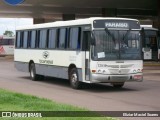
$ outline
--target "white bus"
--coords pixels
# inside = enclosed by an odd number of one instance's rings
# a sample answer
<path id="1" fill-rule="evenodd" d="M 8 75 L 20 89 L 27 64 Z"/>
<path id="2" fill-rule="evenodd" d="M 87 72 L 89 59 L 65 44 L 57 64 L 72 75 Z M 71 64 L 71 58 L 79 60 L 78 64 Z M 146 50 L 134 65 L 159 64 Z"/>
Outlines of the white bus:
<path id="1" fill-rule="evenodd" d="M 156 61 L 160 60 L 160 39 L 159 30 L 155 28 L 146 26 L 144 25 L 140 26 L 144 28 L 144 40 L 142 44 L 143 54 L 143 59 L 146 60 L 150 60 L 154 61 L 152 60 Z"/>
<path id="2" fill-rule="evenodd" d="M 1 36 L 0 37 L 0 56 L 13 55 L 14 53 L 14 41 L 15 37 Z"/>
<path id="3" fill-rule="evenodd" d="M 33 25 L 34 26 L 21 27 L 16 30 L 16 40 L 15 57 L 14 59 L 15 63 L 15 67 L 20 71 L 29 72 L 32 80 L 37 80 L 46 76 L 56 77 L 58 78 L 69 79 L 72 88 L 77 89 L 82 87 L 83 83 L 111 83 L 115 87 L 122 87 L 125 82 L 136 81 L 143 81 L 143 75 L 142 71 L 143 67 L 142 55 L 141 36 L 141 31 L 139 21 L 134 19 L 114 18 L 103 18 L 99 18 L 78 19 L 80 20 L 63 21 Z"/>

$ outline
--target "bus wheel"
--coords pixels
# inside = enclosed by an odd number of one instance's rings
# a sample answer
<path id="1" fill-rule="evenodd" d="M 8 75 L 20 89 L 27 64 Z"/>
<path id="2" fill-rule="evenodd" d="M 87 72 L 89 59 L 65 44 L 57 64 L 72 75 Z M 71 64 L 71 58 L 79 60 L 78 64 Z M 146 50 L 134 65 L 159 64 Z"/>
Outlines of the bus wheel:
<path id="1" fill-rule="evenodd" d="M 77 69 L 76 68 L 72 68 L 74 69 L 71 69 L 69 76 L 70 84 L 73 89 L 79 89 L 83 86 L 80 85 L 83 84 L 79 81 Z"/>
<path id="2" fill-rule="evenodd" d="M 35 64 L 33 63 L 31 63 L 30 68 L 30 76 L 31 80 L 36 81 L 37 81 L 39 77 L 40 76 L 36 74 Z"/>
<path id="3" fill-rule="evenodd" d="M 116 88 L 122 88 L 124 86 L 124 82 L 120 83 L 112 83 L 113 87 Z"/>

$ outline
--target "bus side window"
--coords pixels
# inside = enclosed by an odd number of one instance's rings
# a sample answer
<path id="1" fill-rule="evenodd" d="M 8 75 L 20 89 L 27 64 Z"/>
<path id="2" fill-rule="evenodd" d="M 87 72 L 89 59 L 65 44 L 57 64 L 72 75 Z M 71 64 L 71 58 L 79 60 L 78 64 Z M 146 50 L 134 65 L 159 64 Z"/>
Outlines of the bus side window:
<path id="1" fill-rule="evenodd" d="M 56 47 L 56 43 L 57 33 L 57 29 L 50 29 L 49 32 L 48 44 L 48 48 L 51 49 L 55 48 Z"/>
<path id="2" fill-rule="evenodd" d="M 91 38 L 91 32 L 89 31 L 84 31 L 83 34 L 83 45 L 82 49 L 85 51 L 89 51 L 90 47 L 88 46 L 90 46 Z"/>
<path id="3" fill-rule="evenodd" d="M 66 28 L 62 28 L 61 30 L 60 28 L 59 39 L 59 43 L 58 47 L 61 49 L 64 49 L 66 44 L 65 45 L 66 39 Z"/>
<path id="4" fill-rule="evenodd" d="M 47 34 L 47 29 L 43 29 L 45 30 L 40 30 L 39 41 L 39 48 L 43 49 L 46 48 Z"/>
<path id="5" fill-rule="evenodd" d="M 27 46 L 28 35 L 28 31 L 25 31 L 23 37 L 23 48 L 25 48 L 26 50 Z"/>
<path id="6" fill-rule="evenodd" d="M 14 45 L 14 39 L 9 39 L 9 45 Z"/>
<path id="7" fill-rule="evenodd" d="M 17 32 L 16 35 L 16 48 L 20 48 L 20 32 Z"/>
<path id="8" fill-rule="evenodd" d="M 80 44 L 80 38 L 81 34 L 80 36 L 81 31 L 80 33 L 80 28 L 76 27 L 78 28 L 71 28 L 70 31 L 70 35 L 69 39 L 70 37 L 69 42 L 69 49 L 74 49 L 72 50 L 79 49 L 80 49 L 81 45 Z"/>
<path id="9" fill-rule="evenodd" d="M 36 38 L 36 31 L 35 30 L 31 32 L 31 48 L 35 48 Z"/>

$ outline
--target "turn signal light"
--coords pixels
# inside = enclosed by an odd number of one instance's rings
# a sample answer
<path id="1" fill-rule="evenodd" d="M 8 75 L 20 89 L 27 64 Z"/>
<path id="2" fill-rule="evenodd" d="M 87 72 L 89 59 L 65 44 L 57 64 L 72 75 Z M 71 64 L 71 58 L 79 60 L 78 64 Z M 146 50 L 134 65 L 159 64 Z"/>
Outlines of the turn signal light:
<path id="1" fill-rule="evenodd" d="M 92 70 L 92 73 L 96 73 L 96 70 Z"/>

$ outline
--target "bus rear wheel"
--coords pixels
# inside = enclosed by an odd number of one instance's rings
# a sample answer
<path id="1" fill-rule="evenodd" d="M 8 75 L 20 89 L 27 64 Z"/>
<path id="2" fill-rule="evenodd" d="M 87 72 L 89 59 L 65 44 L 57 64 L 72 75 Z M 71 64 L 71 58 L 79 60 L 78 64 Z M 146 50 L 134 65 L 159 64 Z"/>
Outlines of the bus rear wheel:
<path id="1" fill-rule="evenodd" d="M 112 83 L 113 87 L 116 88 L 122 88 L 124 86 L 124 82 L 120 83 Z"/>
<path id="2" fill-rule="evenodd" d="M 30 76 L 31 80 L 36 81 L 40 80 L 41 78 L 42 80 L 42 76 L 37 74 L 36 75 L 36 70 L 35 65 L 36 64 L 32 63 L 30 65 Z"/>
<path id="3" fill-rule="evenodd" d="M 72 68 L 69 75 L 70 84 L 73 89 L 78 89 L 82 88 L 82 83 L 79 81 L 78 72 L 76 68 Z"/>

